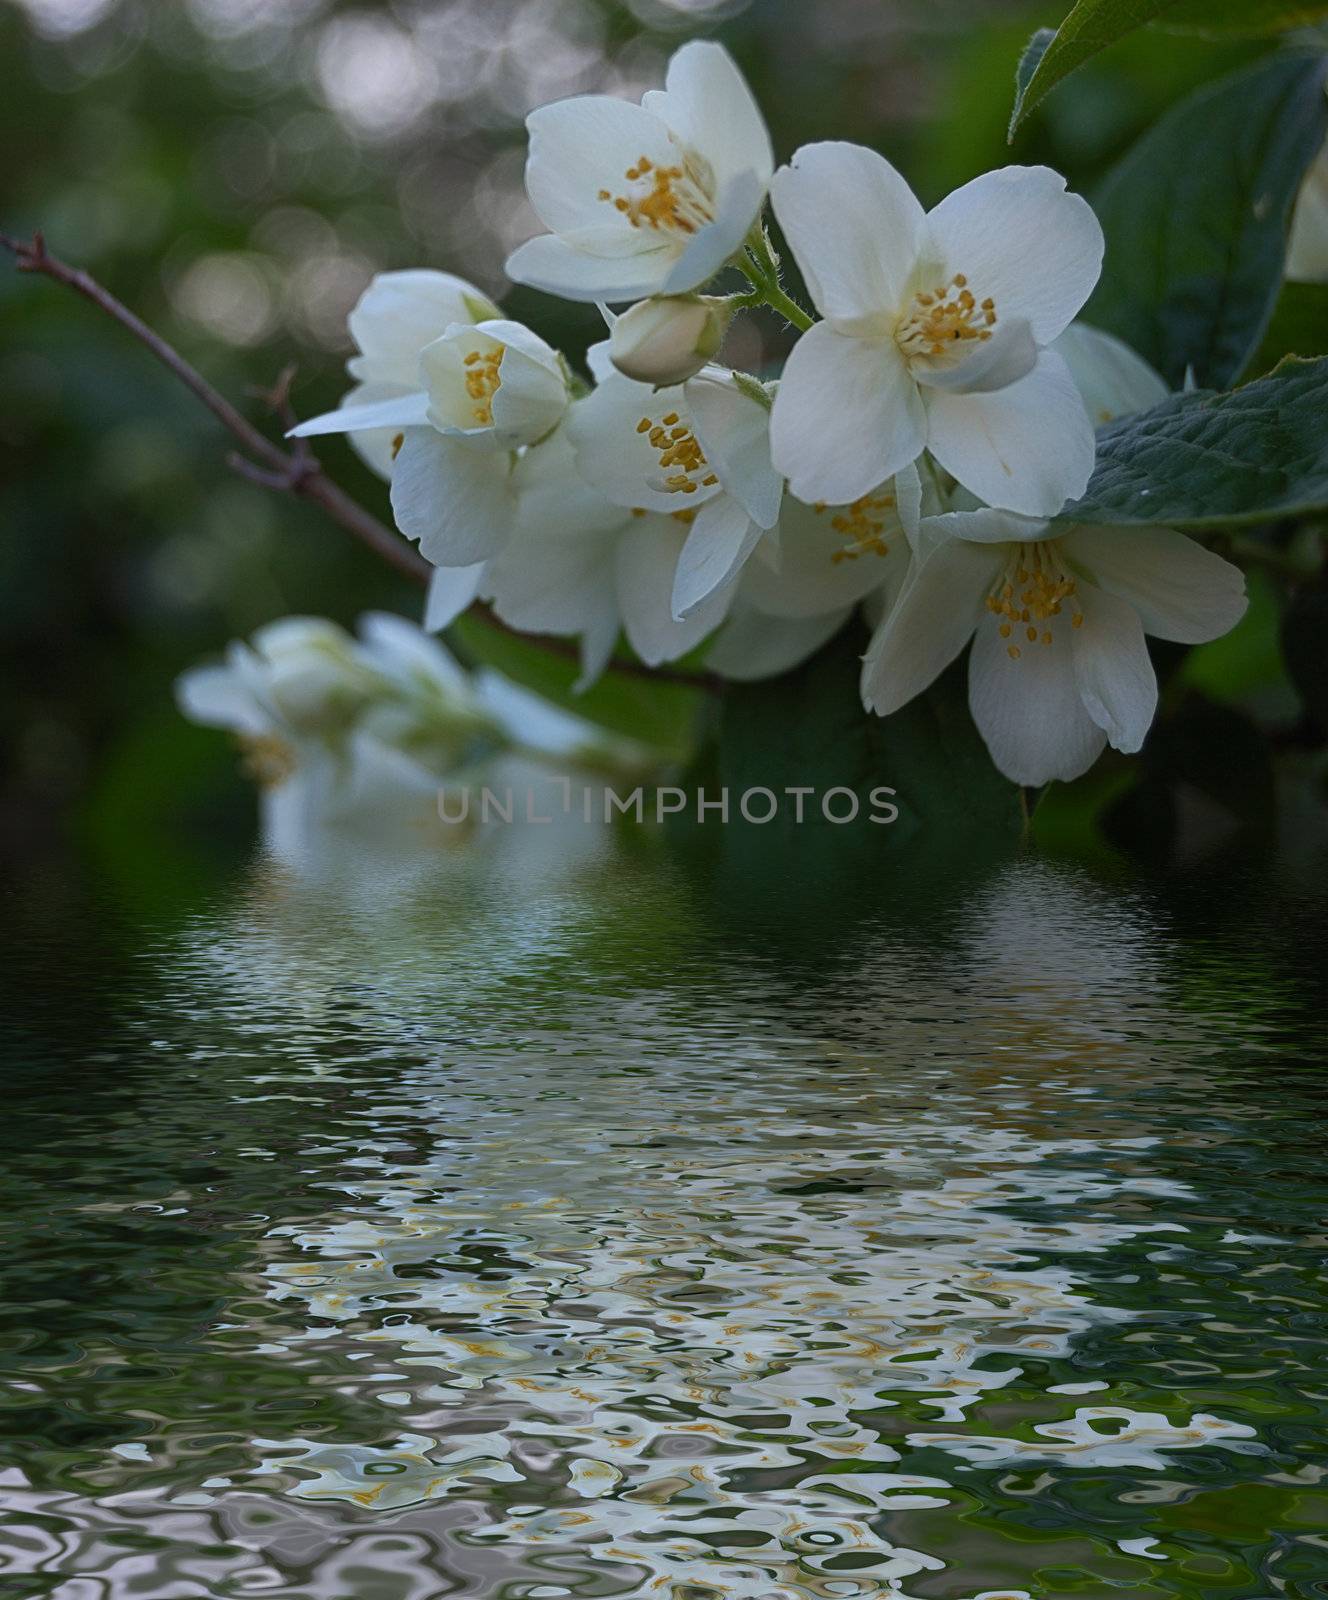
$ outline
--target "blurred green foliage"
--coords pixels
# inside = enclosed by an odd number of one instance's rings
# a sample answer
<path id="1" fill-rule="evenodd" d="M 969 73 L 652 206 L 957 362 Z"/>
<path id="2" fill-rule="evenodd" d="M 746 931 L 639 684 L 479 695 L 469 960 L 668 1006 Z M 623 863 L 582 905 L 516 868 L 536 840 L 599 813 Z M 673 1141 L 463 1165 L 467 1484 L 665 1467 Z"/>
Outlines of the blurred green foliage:
<path id="1" fill-rule="evenodd" d="M 998 0 L 519 0 L 345 5 L 315 0 L 0 0 L 0 51 L 8 67 L 0 115 L 0 228 L 20 236 L 43 227 L 53 251 L 91 270 L 258 419 L 263 391 L 289 361 L 299 364 L 293 399 L 302 415 L 328 407 L 344 389 L 345 313 L 374 270 L 422 264 L 464 272 L 576 357 L 599 331 L 596 312 L 505 285 L 500 264 L 510 245 L 533 229 L 520 192 L 526 110 L 569 91 L 648 86 L 682 36 L 718 32 L 749 74 L 782 158 L 807 139 L 849 138 L 879 147 L 911 177 L 925 201 L 1004 160 L 1049 161 L 1087 191 L 1140 132 L 1188 89 L 1245 61 L 1259 45 L 1135 35 L 1093 59 L 1005 145 L 1017 58 L 1035 27 L 1059 22 L 1061 6 Z M 13 862 L 63 861 L 80 838 L 129 858 L 174 860 L 163 833 L 186 815 L 207 847 L 246 838 L 253 801 L 218 740 L 200 736 L 171 710 L 171 680 L 181 668 L 280 614 L 323 613 L 347 624 L 371 606 L 419 615 L 420 594 L 317 514 L 235 478 L 218 428 L 119 328 L 60 286 L 19 276 L 0 263 L 0 613 L 7 676 L 0 706 L 0 823 Z M 321 454 L 348 490 L 383 512 L 386 492 L 339 440 Z M 747 319 L 727 354 L 749 367 L 780 354 L 783 334 Z M 682 694 L 659 709 L 674 740 L 689 711 Z M 614 716 L 632 721 L 631 693 L 613 688 Z"/>

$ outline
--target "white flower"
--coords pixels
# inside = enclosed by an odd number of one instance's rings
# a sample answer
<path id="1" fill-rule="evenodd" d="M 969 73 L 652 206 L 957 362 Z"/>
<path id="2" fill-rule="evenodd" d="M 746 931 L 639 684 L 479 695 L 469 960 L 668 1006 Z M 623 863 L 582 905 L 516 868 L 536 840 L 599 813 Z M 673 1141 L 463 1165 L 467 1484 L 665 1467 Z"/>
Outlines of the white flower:
<path id="1" fill-rule="evenodd" d="M 527 118 L 531 141 L 525 179 L 533 207 L 550 232 L 519 247 L 506 262 L 510 278 L 573 300 L 616 302 L 683 293 L 705 284 L 740 247 L 759 215 L 774 165 L 769 136 L 748 87 L 726 51 L 716 43 L 692 42 L 679 49 L 669 63 L 665 90 L 647 93 L 640 106 L 608 96 L 573 97 L 538 109 Z"/>
<path id="2" fill-rule="evenodd" d="M 501 312 L 476 286 L 451 274 L 425 269 L 385 272 L 374 277 L 349 315 L 348 326 L 358 352 L 346 363 L 355 385 L 340 402 L 343 408 L 399 399 L 420 390 L 419 353 L 456 323 L 474 323 L 500 318 Z M 350 434 L 352 444 L 373 471 L 385 478 L 390 478 L 396 429 L 380 427 Z"/>
<path id="3" fill-rule="evenodd" d="M 805 504 L 791 497 L 785 498 L 779 520 L 777 541 L 764 541 L 743 571 L 742 596 L 771 616 L 791 618 L 812 618 L 846 610 L 880 590 L 887 604 L 901 591 L 909 573 L 922 510 L 923 485 L 917 469 L 911 465 L 848 505 Z"/>
<path id="4" fill-rule="evenodd" d="M 651 667 L 680 658 L 700 644 L 724 617 L 730 595 L 718 593 L 699 605 L 684 622 L 673 619 L 671 607 L 674 574 L 691 525 L 669 514 L 617 504 L 581 476 L 569 437 L 589 399 L 576 402 L 566 427 L 522 456 L 516 471 L 517 509 L 512 539 L 473 581 L 504 621 L 522 631 L 580 637 L 583 673 L 576 687 L 585 688 L 603 672 L 621 629 L 640 659 Z"/>
<path id="5" fill-rule="evenodd" d="M 1328 145 L 1327 143 L 1306 171 L 1294 210 L 1285 270 L 1287 278 L 1293 281 L 1312 283 L 1328 282 Z"/>
<path id="6" fill-rule="evenodd" d="M 773 459 L 797 496 L 808 501 L 851 502 L 928 449 L 948 472 L 985 502 L 1033 515 L 1049 515 L 1084 491 L 1095 459 L 1092 427 L 1064 361 L 1046 347 L 1072 320 L 1097 281 L 1103 250 L 1102 231 L 1086 201 L 1065 191 L 1064 180 L 1046 168 L 1007 168 L 976 178 L 926 214 L 900 175 L 876 153 L 847 143 L 805 146 L 771 183 L 774 208 L 824 321 L 802 336 L 789 358 L 773 409 Z"/>
<path id="7" fill-rule="evenodd" d="M 613 321 L 609 343 L 610 357 L 615 368 L 629 378 L 652 386 L 677 385 L 698 373 L 719 350 L 732 314 L 728 302 L 721 298 L 693 296 L 677 297 L 669 296 L 639 302 Z"/>
<path id="8" fill-rule="evenodd" d="M 1095 428 L 1116 419 L 1149 409 L 1163 401 L 1170 391 L 1159 373 L 1127 344 L 1115 337 L 1077 320 L 1055 339 L 1050 348 L 1065 361 Z"/>
<path id="9" fill-rule="evenodd" d="M 985 509 L 941 515 L 923 528 L 939 538 L 876 633 L 863 663 L 862 690 L 866 708 L 887 716 L 927 687 L 973 638 L 969 664 L 969 697 L 972 714 L 999 770 L 1025 786 L 1072 779 L 1087 770 L 1108 742 L 1125 753 L 1140 749 L 1154 715 L 1158 690 L 1143 635 L 1187 643 L 1205 642 L 1227 632 L 1246 609 L 1243 576 L 1235 567 L 1172 529 L 1072 525 L 1066 528 Z"/>
<path id="10" fill-rule="evenodd" d="M 291 432 L 297 437 L 385 428 L 393 433 L 392 504 L 397 525 L 436 564 L 464 565 L 485 559 L 499 548 L 507 535 L 512 513 L 513 451 L 548 434 L 557 426 L 570 400 L 569 378 L 560 354 L 519 323 L 494 318 L 477 323 L 454 323 L 417 353 L 416 389 L 371 403 L 347 406 L 301 424 Z"/>
<path id="11" fill-rule="evenodd" d="M 764 534 L 777 523 L 784 486 L 770 463 L 769 412 L 760 386 L 712 366 L 682 387 L 652 389 L 611 370 L 569 417 L 566 426 L 581 476 L 619 506 L 640 513 L 665 512 L 683 536 L 670 576 L 671 596 L 665 596 L 674 619 L 688 618 L 714 596 L 725 592 Z M 661 550 L 638 538 L 631 545 L 646 557 L 653 583 L 659 581 Z"/>

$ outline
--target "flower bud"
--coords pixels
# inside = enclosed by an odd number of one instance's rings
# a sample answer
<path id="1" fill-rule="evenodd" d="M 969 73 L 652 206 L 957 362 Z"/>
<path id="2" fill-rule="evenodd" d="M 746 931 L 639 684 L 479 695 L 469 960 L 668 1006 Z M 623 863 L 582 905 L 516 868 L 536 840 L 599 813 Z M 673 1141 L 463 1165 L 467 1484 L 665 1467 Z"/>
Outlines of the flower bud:
<path id="1" fill-rule="evenodd" d="M 682 383 L 697 373 L 718 351 L 732 316 L 732 307 L 722 298 L 698 296 L 656 297 L 638 303 L 616 319 L 610 335 L 610 356 L 615 367 L 630 378 L 659 387 Z"/>

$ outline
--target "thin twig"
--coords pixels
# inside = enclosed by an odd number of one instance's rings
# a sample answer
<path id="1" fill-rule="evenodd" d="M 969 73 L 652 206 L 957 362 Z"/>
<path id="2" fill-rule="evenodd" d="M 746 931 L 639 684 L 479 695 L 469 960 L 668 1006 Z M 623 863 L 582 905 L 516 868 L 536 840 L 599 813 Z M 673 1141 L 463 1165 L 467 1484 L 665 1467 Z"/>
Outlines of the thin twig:
<path id="1" fill-rule="evenodd" d="M 332 520 L 405 576 L 426 587 L 435 568 L 413 547 L 329 478 L 306 440 L 298 439 L 287 451 L 261 433 L 173 347 L 86 272 L 50 255 L 40 230 L 27 242 L 0 231 L 0 247 L 14 254 L 18 271 L 40 274 L 76 291 L 133 334 L 217 419 L 242 448 L 227 455 L 227 466 L 245 479 L 272 492 L 287 493 L 317 505 Z M 565 659 L 579 660 L 579 647 L 570 640 L 526 634 L 504 622 L 489 606 L 477 600 L 469 610 L 483 623 Z M 724 686 L 714 675 L 669 668 L 657 668 L 616 657 L 608 663 L 613 670 L 635 676 L 717 690 Z M 296 368 L 287 366 L 271 389 L 257 394 L 287 431 L 298 422 L 289 397 Z"/>

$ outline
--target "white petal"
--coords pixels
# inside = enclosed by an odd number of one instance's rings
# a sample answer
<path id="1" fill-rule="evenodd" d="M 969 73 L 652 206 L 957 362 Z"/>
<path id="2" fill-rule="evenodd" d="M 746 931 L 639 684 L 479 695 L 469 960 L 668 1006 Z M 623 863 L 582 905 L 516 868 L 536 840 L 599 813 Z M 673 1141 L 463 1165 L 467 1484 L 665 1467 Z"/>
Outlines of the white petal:
<path id="1" fill-rule="evenodd" d="M 570 410 L 564 428 L 575 450 L 578 470 L 589 483 L 622 507 L 672 512 L 696 508 L 722 492 L 718 482 L 686 495 L 665 489 L 660 453 L 650 442 L 648 432 L 638 431 L 644 418 L 661 424 L 664 416 L 677 415 L 680 421 L 669 426 L 683 426 L 689 419 L 684 390 L 680 385 L 655 391 L 615 372 Z"/>
<path id="2" fill-rule="evenodd" d="M 373 665 L 396 681 L 422 681 L 445 690 L 464 702 L 470 699 L 470 680 L 451 654 L 435 639 L 414 623 L 392 613 L 374 612 L 360 616 L 358 627 L 364 653 Z"/>
<path id="3" fill-rule="evenodd" d="M 424 614 L 424 627 L 431 633 L 441 632 L 469 607 L 478 595 L 487 564 L 480 562 L 462 567 L 436 567 L 432 575 L 428 587 Z"/>
<path id="4" fill-rule="evenodd" d="M 466 566 L 495 556 L 510 535 L 515 512 L 508 455 L 476 448 L 466 441 L 443 436 L 428 428 L 408 431 L 395 465 L 390 497 L 397 525 L 406 536 L 419 542 L 422 553 L 436 565 Z"/>
<path id="5" fill-rule="evenodd" d="M 734 496 L 761 528 L 772 528 L 779 517 L 784 485 L 782 477 L 775 471 L 771 458 L 769 408 L 739 388 L 730 376 L 716 377 L 710 368 L 684 385 L 684 395 L 697 439 L 727 492 Z"/>
<path id="6" fill-rule="evenodd" d="M 704 286 L 739 249 L 760 213 L 764 197 L 764 187 L 753 172 L 743 172 L 732 177 L 718 195 L 713 222 L 702 226 L 691 237 L 665 279 L 662 292 L 669 295 L 681 294 Z"/>
<path id="7" fill-rule="evenodd" d="M 1328 282 L 1328 143 L 1305 174 L 1294 210 L 1285 269 L 1286 277 L 1293 281 L 1316 283 Z"/>
<path id="8" fill-rule="evenodd" d="M 1129 754 L 1141 748 L 1156 711 L 1158 691 L 1139 616 L 1126 601 L 1081 581 L 1075 594 L 1085 622 L 1070 635 L 1075 680 L 1079 694 L 1090 717 L 1105 733 L 1112 746 Z"/>
<path id="9" fill-rule="evenodd" d="M 569 403 L 567 385 L 557 353 L 539 337 L 519 323 L 493 319 L 474 326 L 455 326 L 420 353 L 420 374 L 429 396 L 429 421 L 441 431 L 488 437 L 501 449 L 513 449 L 543 437 L 556 425 Z M 468 359 L 488 354 L 501 347 L 500 382 L 490 398 L 491 422 L 484 422 L 482 407 L 467 391 Z"/>
<path id="10" fill-rule="evenodd" d="M 1086 772 L 1104 748 L 1106 738 L 1087 713 L 1076 687 L 1072 651 L 1061 638 L 1051 646 L 1033 645 L 1021 649 L 1018 659 L 1011 659 L 1008 642 L 1001 638 L 993 617 L 977 628 L 969 661 L 969 705 L 976 724 L 998 769 L 1013 782 L 1034 787 L 1055 780 L 1068 781 Z"/>
<path id="11" fill-rule="evenodd" d="M 387 427 L 352 432 L 347 436 L 352 447 L 374 474 L 386 481 L 390 481 L 400 429 Z M 373 383 L 358 384 L 343 396 L 339 409 L 344 410 L 388 400 L 400 399 L 406 394 L 416 392 L 414 384 L 408 390 L 396 385 Z"/>
<path id="12" fill-rule="evenodd" d="M 1085 491 L 1095 460 L 1095 435 L 1079 394 L 1061 357 L 1044 349 L 1034 370 L 1017 382 L 993 393 L 957 394 L 927 390 L 927 445 L 939 463 L 970 491 L 989 504 L 1033 516 L 1051 516 Z"/>
<path id="13" fill-rule="evenodd" d="M 985 612 L 985 598 L 1002 567 L 1002 554 L 954 539 L 916 565 L 908 583 L 874 635 L 864 658 L 861 685 L 865 707 L 882 715 L 889 715 L 930 685 L 959 654 Z"/>
<path id="14" fill-rule="evenodd" d="M 194 722 L 244 733 L 260 734 L 271 729 L 272 719 L 256 701 L 247 684 L 230 666 L 212 665 L 192 669 L 182 674 L 175 682 L 176 702 L 184 715 Z"/>
<path id="15" fill-rule="evenodd" d="M 914 363 L 912 369 L 917 380 L 927 386 L 959 393 L 983 393 L 999 390 L 1017 381 L 1032 371 L 1038 361 L 1038 351 L 1029 323 L 1023 317 L 1002 320 L 991 339 L 978 343 L 970 357 L 949 368 L 931 366 L 925 360 Z"/>
<path id="16" fill-rule="evenodd" d="M 773 170 L 773 156 L 768 130 L 748 84 L 727 51 L 718 43 L 692 40 L 674 53 L 667 70 L 665 90 L 652 92 L 643 97 L 643 106 L 663 120 L 683 145 L 705 157 L 719 187 L 739 172 L 752 172 L 765 187 Z"/>
<path id="17" fill-rule="evenodd" d="M 426 269 L 386 272 L 375 276 L 349 315 L 348 328 L 360 352 L 348 362 L 350 375 L 365 382 L 389 383 L 410 391 L 419 389 L 417 367 L 419 352 L 455 322 L 472 322 L 499 315 L 498 309 L 474 284 L 453 275 Z"/>
<path id="18" fill-rule="evenodd" d="M 485 582 L 497 614 L 512 626 L 531 633 L 578 634 L 594 627 L 606 610 L 614 605 L 614 554 L 620 529 L 584 537 L 516 538 L 489 564 Z"/>
<path id="19" fill-rule="evenodd" d="M 597 682 L 612 660 L 619 632 L 619 620 L 616 593 L 610 593 L 594 618 L 588 621 L 581 634 L 580 645 L 581 672 L 573 684 L 573 693 L 583 693 Z"/>
<path id="20" fill-rule="evenodd" d="M 896 511 L 907 538 L 911 545 L 916 536 L 923 513 L 924 489 L 922 478 L 915 461 L 902 468 L 895 475 L 892 488 L 896 501 Z"/>
<path id="21" fill-rule="evenodd" d="M 540 107 L 526 118 L 530 139 L 525 181 L 532 205 L 547 228 L 559 234 L 594 226 L 616 227 L 627 234 L 641 234 L 601 193 L 616 197 L 626 195 L 631 185 L 624 175 L 644 156 L 657 165 L 670 166 L 679 152 L 662 120 L 636 104 L 602 94 L 568 98 Z"/>
<path id="22" fill-rule="evenodd" d="M 670 603 L 675 620 L 684 620 L 737 573 L 760 539 L 763 531 L 736 499 L 726 494 L 718 497 L 702 508 L 691 526 L 679 557 Z"/>
<path id="23" fill-rule="evenodd" d="M 850 606 L 871 592 L 885 585 L 892 599 L 901 588 L 910 563 L 910 545 L 896 507 L 883 506 L 874 513 L 874 522 L 882 527 L 883 555 L 878 548 L 863 548 L 848 554 L 854 535 L 834 529 L 833 520 L 843 515 L 844 508 L 832 506 L 813 508 L 789 496 L 780 517 L 777 565 L 753 558 L 744 569 L 742 592 L 764 611 L 776 616 L 803 618 Z M 881 486 L 879 499 L 891 493 L 889 484 Z"/>
<path id="24" fill-rule="evenodd" d="M 796 618 L 776 617 L 764 613 L 753 605 L 744 603 L 740 596 L 706 656 L 707 668 L 735 681 L 752 681 L 782 674 L 799 665 L 838 632 L 852 612 L 851 606 L 817 616 Z"/>
<path id="25" fill-rule="evenodd" d="M 287 437 L 307 437 L 359 431 L 375 428 L 390 428 L 397 431 L 420 427 L 428 423 L 428 397 L 418 391 L 410 394 L 369 403 L 346 406 L 301 423 L 289 431 Z"/>
<path id="26" fill-rule="evenodd" d="M 807 502 L 850 503 L 916 459 L 926 442 L 924 407 L 915 384 L 892 337 L 868 341 L 842 336 L 824 322 L 805 333 L 790 352 L 770 416 L 773 466 L 786 478 L 793 493 Z"/>
<path id="27" fill-rule="evenodd" d="M 925 519 L 924 526 L 932 539 L 960 538 L 979 543 L 1015 543 L 1039 540 L 1045 537 L 1049 525 L 1046 519 L 1030 518 L 984 506 L 971 511 L 947 512 Z"/>
<path id="28" fill-rule="evenodd" d="M 1071 323 L 1050 347 L 1065 360 L 1095 428 L 1117 418 L 1148 409 L 1164 400 L 1169 392 L 1162 377 L 1124 342 L 1082 322 Z"/>
<path id="29" fill-rule="evenodd" d="M 617 302 L 642 299 L 661 292 L 679 254 L 671 244 L 616 257 L 590 253 L 555 235 L 543 235 L 527 241 L 509 255 L 504 268 L 509 279 L 560 297 L 581 302 Z"/>
<path id="30" fill-rule="evenodd" d="M 730 587 L 711 595 L 683 622 L 672 616 L 671 601 L 673 580 L 685 535 L 680 525 L 670 518 L 652 515 L 634 521 L 618 542 L 615 559 L 615 574 L 619 608 L 628 640 L 640 658 L 650 666 L 674 660 L 698 645 L 723 619 L 733 594 Z"/>
<path id="31" fill-rule="evenodd" d="M 1176 531 L 1166 528 L 1098 527 L 1078 525 L 1064 540 L 1065 552 L 1103 589 L 1125 601 L 1137 612 L 1145 632 L 1159 638 L 1190 644 L 1205 642 L 1225 634 L 1240 620 L 1248 604 L 1243 573 L 1238 568 Z"/>
<path id="32" fill-rule="evenodd" d="M 571 756 L 585 751 L 599 742 L 597 731 L 582 718 L 553 705 L 535 692 L 507 678 L 493 669 L 484 667 L 475 674 L 475 690 L 481 705 L 514 743 L 526 749 L 557 756 Z"/>
<path id="33" fill-rule="evenodd" d="M 1046 345 L 1070 323 L 1090 294 L 1100 274 L 1104 247 L 1103 230 L 1085 199 L 1067 192 L 1064 178 L 1048 168 L 1011 166 L 981 175 L 948 196 L 927 216 L 927 229 L 940 283 L 963 273 L 976 300 L 994 299 L 998 322 L 1010 316 L 1027 318 L 1038 345 Z"/>
<path id="34" fill-rule="evenodd" d="M 856 145 L 834 141 L 803 146 L 770 182 L 774 210 L 821 315 L 849 327 L 893 318 L 901 308 L 923 235 L 924 212 L 906 182 L 882 156 Z M 862 331 L 890 331 L 872 326 Z"/>

